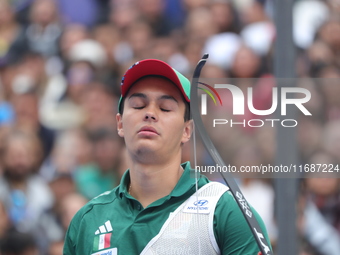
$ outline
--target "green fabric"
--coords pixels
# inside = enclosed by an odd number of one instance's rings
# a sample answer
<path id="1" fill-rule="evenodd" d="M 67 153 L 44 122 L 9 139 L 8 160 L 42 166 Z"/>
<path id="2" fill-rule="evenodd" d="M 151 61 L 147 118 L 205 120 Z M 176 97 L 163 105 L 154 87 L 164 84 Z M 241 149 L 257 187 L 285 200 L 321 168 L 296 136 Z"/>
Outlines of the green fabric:
<path id="1" fill-rule="evenodd" d="M 111 240 L 111 248 L 118 247 L 118 255 L 135 254 L 139 254 L 154 236 L 157 235 L 170 213 L 172 212 L 195 192 L 195 179 L 190 177 L 191 165 L 187 162 L 182 165 L 185 170 L 173 191 L 169 195 L 154 202 L 145 208 L 136 200 L 128 194 L 127 189 L 130 180 L 129 171 L 126 171 L 121 180 L 121 185 L 110 191 L 105 193 L 92 200 L 77 213 L 73 219 L 70 225 L 65 238 L 64 254 L 71 255 L 75 254 L 80 255 L 85 255 L 94 253 L 93 248 L 95 233 L 101 225 L 110 220 L 113 230 Z M 250 230 L 236 202 L 230 193 L 226 192 L 221 198 L 216 206 L 214 222 L 214 230 L 216 239 L 221 250 L 222 254 L 244 255 L 257 254 L 259 250 Z M 201 187 L 210 181 L 204 176 L 200 176 L 198 187 Z M 254 211 L 267 238 L 268 239 L 263 222 L 256 212 Z"/>
<path id="2" fill-rule="evenodd" d="M 181 83 L 182 87 L 184 90 L 188 98 L 190 99 L 190 92 L 191 84 L 189 80 L 179 72 L 177 70 L 173 69 L 174 73 L 175 72 Z"/>

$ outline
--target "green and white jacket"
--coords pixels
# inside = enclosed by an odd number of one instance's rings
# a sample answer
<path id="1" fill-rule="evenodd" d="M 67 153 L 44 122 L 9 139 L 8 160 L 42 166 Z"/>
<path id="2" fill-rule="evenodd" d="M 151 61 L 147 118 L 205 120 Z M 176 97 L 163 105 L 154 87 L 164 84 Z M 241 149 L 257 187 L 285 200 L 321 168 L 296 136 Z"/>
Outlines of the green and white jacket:
<path id="1" fill-rule="evenodd" d="M 133 255 L 137 254 L 148 255 L 186 254 L 190 255 L 207 254 L 240 255 L 256 255 L 259 250 L 254 238 L 236 202 L 226 186 L 222 184 L 209 181 L 205 176 L 201 175 L 198 182 L 199 189 L 196 194 L 195 178 L 192 178 L 190 163 L 186 162 L 181 166 L 185 170 L 173 191 L 169 195 L 154 202 L 145 208 L 135 199 L 128 194 L 127 188 L 130 182 L 129 169 L 122 177 L 120 185 L 111 191 L 106 192 L 92 200 L 75 215 L 70 225 L 65 238 L 64 255 Z M 266 232 L 263 222 L 259 215 L 252 209 L 262 229 Z"/>

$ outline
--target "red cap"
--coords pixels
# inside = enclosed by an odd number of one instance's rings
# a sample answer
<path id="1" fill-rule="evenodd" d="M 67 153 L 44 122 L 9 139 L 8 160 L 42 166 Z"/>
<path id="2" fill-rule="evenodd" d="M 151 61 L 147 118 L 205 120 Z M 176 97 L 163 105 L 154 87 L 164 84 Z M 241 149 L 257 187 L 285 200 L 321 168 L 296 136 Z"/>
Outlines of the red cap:
<path id="1" fill-rule="evenodd" d="M 118 105 L 119 109 L 121 104 L 122 98 L 125 97 L 130 87 L 139 79 L 145 76 L 152 75 L 157 75 L 162 76 L 172 81 L 179 89 L 187 102 L 190 102 L 190 84 L 189 80 L 180 73 L 174 69 L 169 65 L 161 60 L 153 59 L 147 59 L 135 63 L 128 69 L 122 79 L 121 86 L 121 93 L 122 95 Z"/>

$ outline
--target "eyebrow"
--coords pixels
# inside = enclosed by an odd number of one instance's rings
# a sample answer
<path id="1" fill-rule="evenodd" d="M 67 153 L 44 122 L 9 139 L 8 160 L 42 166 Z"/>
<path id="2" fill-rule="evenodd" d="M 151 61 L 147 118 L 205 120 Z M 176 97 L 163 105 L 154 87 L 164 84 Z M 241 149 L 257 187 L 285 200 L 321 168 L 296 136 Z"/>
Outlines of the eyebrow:
<path id="1" fill-rule="evenodd" d="M 135 93 L 131 95 L 130 95 L 128 99 L 130 99 L 134 97 L 147 98 L 145 94 L 141 93 Z"/>
<path id="2" fill-rule="evenodd" d="M 163 100 L 162 99 L 172 100 L 176 102 L 177 103 L 179 102 L 172 96 L 168 95 L 164 95 L 159 98 L 159 99 Z"/>
<path id="3" fill-rule="evenodd" d="M 158 100 L 172 100 L 176 102 L 177 104 L 178 102 L 173 96 L 167 95 L 163 95 L 159 97 Z M 130 99 L 134 97 L 137 97 L 145 99 L 148 97 L 145 94 L 141 93 L 135 93 L 131 95 L 130 94 L 129 99 Z"/>

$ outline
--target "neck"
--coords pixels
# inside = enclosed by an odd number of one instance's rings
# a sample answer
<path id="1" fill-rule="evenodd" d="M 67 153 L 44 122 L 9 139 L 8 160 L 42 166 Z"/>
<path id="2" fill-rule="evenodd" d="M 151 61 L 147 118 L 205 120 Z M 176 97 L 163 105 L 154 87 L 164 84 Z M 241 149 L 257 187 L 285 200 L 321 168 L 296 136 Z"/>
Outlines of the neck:
<path id="1" fill-rule="evenodd" d="M 180 165 L 180 160 L 176 161 L 172 161 L 171 163 L 164 164 L 145 165 L 138 163 L 134 163 L 130 169 L 130 177 L 131 181 L 128 189 L 130 194 L 138 200 L 142 204 L 144 208 L 153 202 L 165 196 L 169 195 L 176 185 L 181 176 L 183 172 L 183 169 Z"/>

